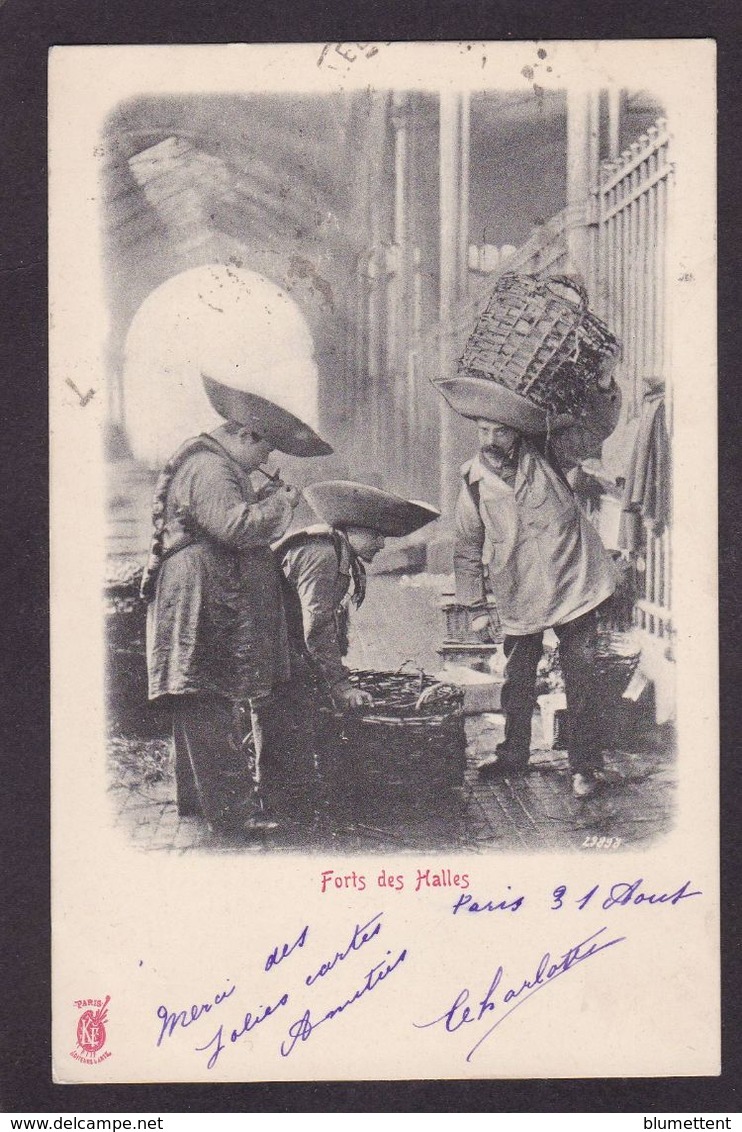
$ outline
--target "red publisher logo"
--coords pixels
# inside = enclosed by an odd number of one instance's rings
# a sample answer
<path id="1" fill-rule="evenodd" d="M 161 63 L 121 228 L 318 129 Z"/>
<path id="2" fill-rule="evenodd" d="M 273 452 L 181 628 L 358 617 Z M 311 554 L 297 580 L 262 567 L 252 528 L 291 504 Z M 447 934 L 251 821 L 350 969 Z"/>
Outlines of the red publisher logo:
<path id="1" fill-rule="evenodd" d="M 111 996 L 106 996 L 105 1000 L 96 999 L 76 1000 L 75 1005 L 77 1009 L 82 1011 L 78 1020 L 76 1033 L 77 1045 L 75 1050 L 71 1051 L 71 1056 L 76 1060 L 86 1064 L 96 1064 L 110 1057 L 110 1051 L 101 1052 L 107 1039 L 106 1024 L 108 1017 L 107 1007 Z"/>

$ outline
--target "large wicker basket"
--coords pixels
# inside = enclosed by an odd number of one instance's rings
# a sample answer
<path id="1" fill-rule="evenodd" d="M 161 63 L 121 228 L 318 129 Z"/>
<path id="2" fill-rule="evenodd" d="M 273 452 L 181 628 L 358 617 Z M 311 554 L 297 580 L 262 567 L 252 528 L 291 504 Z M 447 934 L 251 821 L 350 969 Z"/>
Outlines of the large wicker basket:
<path id="1" fill-rule="evenodd" d="M 417 795 L 461 785 L 464 777 L 465 761 L 465 740 L 462 690 L 439 683 L 424 673 L 360 671 L 351 674 L 352 683 L 373 695 L 373 704 L 358 717 L 344 716 L 339 722 L 343 766 L 352 769 L 356 784 L 373 792 Z"/>
<path id="2" fill-rule="evenodd" d="M 459 363 L 459 375 L 493 380 L 550 412 L 583 416 L 586 410 L 585 397 L 595 386 L 602 363 L 619 352 L 619 342 L 600 319 L 589 310 L 586 292 L 579 281 L 570 276 L 539 277 L 524 275 L 505 274 L 499 278 L 487 306 L 480 316 Z"/>

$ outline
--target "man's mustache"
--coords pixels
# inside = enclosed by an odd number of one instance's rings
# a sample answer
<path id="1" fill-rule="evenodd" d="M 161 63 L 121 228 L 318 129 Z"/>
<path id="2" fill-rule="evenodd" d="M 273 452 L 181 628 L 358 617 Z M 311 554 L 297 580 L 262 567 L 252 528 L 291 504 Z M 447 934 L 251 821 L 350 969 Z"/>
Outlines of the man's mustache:
<path id="1" fill-rule="evenodd" d="M 481 446 L 483 452 L 495 452 L 504 455 L 508 455 L 514 451 L 515 443 L 513 442 L 506 446 L 491 441 Z"/>

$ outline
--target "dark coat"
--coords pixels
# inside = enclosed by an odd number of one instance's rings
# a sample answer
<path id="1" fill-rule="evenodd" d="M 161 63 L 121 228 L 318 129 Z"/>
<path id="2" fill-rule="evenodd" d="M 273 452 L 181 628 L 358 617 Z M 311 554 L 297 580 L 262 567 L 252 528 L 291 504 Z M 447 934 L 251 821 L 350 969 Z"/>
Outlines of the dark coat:
<path id="1" fill-rule="evenodd" d="M 176 471 L 167 491 L 162 561 L 147 619 L 147 656 L 150 698 L 189 694 L 219 694 L 238 701 L 267 694 L 275 684 L 288 678 L 289 666 L 286 623 L 281 597 L 280 576 L 269 545 L 284 533 L 292 515 L 287 500 L 279 495 L 260 501 L 247 472 L 211 437 L 204 437 L 202 446 L 187 455 Z"/>

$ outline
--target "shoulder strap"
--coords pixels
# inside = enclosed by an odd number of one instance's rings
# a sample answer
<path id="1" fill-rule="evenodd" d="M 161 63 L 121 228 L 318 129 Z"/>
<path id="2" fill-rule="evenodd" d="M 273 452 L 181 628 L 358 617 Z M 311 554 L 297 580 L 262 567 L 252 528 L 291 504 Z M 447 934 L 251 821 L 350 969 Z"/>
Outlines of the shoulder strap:
<path id="1" fill-rule="evenodd" d="M 175 547 L 167 554 L 163 554 L 166 503 L 170 486 L 175 475 L 188 458 L 199 451 L 207 451 L 217 454 L 227 455 L 224 449 L 206 433 L 186 441 L 167 462 L 157 480 L 152 508 L 152 517 L 153 531 L 148 559 L 143 572 L 140 588 L 140 597 L 149 603 L 154 596 L 158 574 L 163 561 L 172 554 L 197 541 L 196 536 L 189 536 Z"/>
<path id="2" fill-rule="evenodd" d="M 346 535 L 333 527 L 332 532 L 336 553 L 338 557 L 338 567 L 342 564 L 343 550 L 347 551 L 353 588 L 353 592 L 350 599 L 356 608 L 360 607 L 365 599 L 367 582 L 365 568 L 362 561 L 354 551 Z"/>
<path id="3" fill-rule="evenodd" d="M 334 537 L 335 533 L 329 526 L 317 526 L 301 529 L 289 533 L 272 546 L 274 551 L 279 556 L 308 538 L 322 538 L 328 541 L 332 541 L 339 559 L 339 551 Z"/>
<path id="4" fill-rule="evenodd" d="M 479 480 L 469 480 L 469 473 L 471 470 L 471 460 L 464 464 L 462 464 L 461 469 L 463 484 L 469 493 L 469 497 L 479 513 Z"/>
<path id="5" fill-rule="evenodd" d="M 464 477 L 464 482 L 477 512 L 479 512 L 480 498 L 480 492 L 479 481 L 470 481 L 467 474 Z"/>
<path id="6" fill-rule="evenodd" d="M 540 454 L 546 461 L 565 487 L 573 494 L 573 490 L 551 446 L 551 439 L 548 433 L 544 433 L 531 438 L 534 446 Z"/>
<path id="7" fill-rule="evenodd" d="M 361 561 L 353 551 L 344 535 L 338 530 L 332 527 L 323 525 L 292 532 L 274 545 L 273 550 L 279 556 L 298 545 L 307 538 L 319 538 L 332 543 L 336 555 L 339 572 L 343 559 L 343 550 L 347 549 L 353 588 L 352 602 L 358 607 L 364 602 L 366 590 L 366 579 L 365 570 Z"/>

